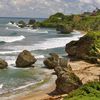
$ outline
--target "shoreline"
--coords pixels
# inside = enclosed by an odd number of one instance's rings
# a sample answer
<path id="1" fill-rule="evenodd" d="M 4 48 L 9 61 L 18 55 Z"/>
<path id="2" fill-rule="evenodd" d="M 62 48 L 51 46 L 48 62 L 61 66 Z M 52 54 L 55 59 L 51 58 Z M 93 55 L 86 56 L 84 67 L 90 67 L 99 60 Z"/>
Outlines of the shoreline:
<path id="1" fill-rule="evenodd" d="M 32 91 L 25 93 L 23 93 L 19 95 L 14 96 L 14 97 L 7 99 L 5 100 L 60 100 L 62 96 L 63 95 L 55 96 L 48 95 L 55 90 L 56 86 L 55 82 L 56 78 L 55 74 L 54 76 L 53 74 L 52 76 L 48 82 L 38 87 Z M 78 61 L 71 61 L 69 64 L 71 65 L 74 72 L 82 81 L 83 83 L 84 84 L 91 81 L 95 80 L 99 80 L 99 76 L 98 76 L 100 72 L 100 67 L 96 67 L 98 66 L 95 64 L 91 64 L 82 60 Z M 60 99 L 55 99 L 55 98 L 59 98 Z"/>
<path id="2" fill-rule="evenodd" d="M 44 96 L 49 97 L 48 93 L 50 93 L 55 90 L 56 85 L 55 84 L 56 76 L 51 74 L 55 71 L 51 70 L 48 70 L 47 68 L 47 74 L 44 75 L 46 76 L 43 82 L 39 83 L 36 84 L 23 89 L 21 89 L 14 91 L 3 94 L 1 94 L 0 99 L 5 100 L 24 100 L 25 97 L 26 98 L 30 98 L 31 94 L 33 98 L 33 94 L 35 98 L 38 98 L 34 100 L 38 100 L 39 96 L 36 96 L 42 94 L 43 94 L 43 98 Z M 26 100 L 28 99 L 25 99 Z"/>
<path id="3" fill-rule="evenodd" d="M 53 97 L 49 95 L 50 93 L 54 91 L 56 87 L 55 82 L 56 76 L 53 75 L 50 80 L 46 83 L 38 87 L 34 90 L 28 93 L 21 95 L 17 97 L 16 95 L 16 97 L 12 99 L 7 99 L 10 100 L 42 100 Z"/>
<path id="4" fill-rule="evenodd" d="M 57 96 L 53 96 L 55 97 L 48 95 L 55 90 L 56 85 L 55 82 L 56 78 L 51 72 L 51 76 L 49 80 L 48 78 L 48 81 L 43 83 L 43 84 L 38 85 L 37 87 L 32 90 L 33 89 L 28 90 L 18 94 L 13 94 L 12 92 L 12 94 L 9 98 L 9 96 L 5 99 L 0 98 L 3 100 L 52 100 L 49 98 L 54 98 Z M 69 64 L 71 65 L 74 72 L 82 81 L 83 83 L 84 84 L 90 81 L 97 80 L 100 78 L 98 76 L 100 72 L 100 68 L 97 68 L 95 64 L 91 64 L 86 62 L 82 60 L 80 61 L 71 61 Z M 77 31 L 80 32 L 80 34 L 86 34 L 86 32 L 81 31 Z M 78 30 L 74 30 L 76 31 Z M 49 71 L 51 71 L 50 69 Z"/>
<path id="5" fill-rule="evenodd" d="M 72 31 L 76 31 L 80 32 L 80 33 L 85 35 L 86 34 L 88 33 L 86 31 L 78 30 L 74 30 Z"/>

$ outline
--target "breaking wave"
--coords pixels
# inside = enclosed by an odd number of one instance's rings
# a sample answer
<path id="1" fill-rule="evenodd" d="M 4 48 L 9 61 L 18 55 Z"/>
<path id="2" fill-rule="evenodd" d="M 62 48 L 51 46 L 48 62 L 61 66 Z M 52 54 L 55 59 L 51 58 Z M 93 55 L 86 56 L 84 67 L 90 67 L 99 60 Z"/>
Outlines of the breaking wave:
<path id="1" fill-rule="evenodd" d="M 22 35 L 20 36 L 0 36 L 0 42 L 4 42 L 5 43 L 10 42 L 8 43 L 13 42 L 20 41 L 26 38 Z"/>

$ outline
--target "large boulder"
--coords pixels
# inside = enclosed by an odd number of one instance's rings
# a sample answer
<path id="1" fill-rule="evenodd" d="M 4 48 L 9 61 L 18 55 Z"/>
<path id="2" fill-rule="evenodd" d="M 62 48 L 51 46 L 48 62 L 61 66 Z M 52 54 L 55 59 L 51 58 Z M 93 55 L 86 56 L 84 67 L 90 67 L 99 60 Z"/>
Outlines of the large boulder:
<path id="1" fill-rule="evenodd" d="M 71 41 L 70 43 L 66 44 L 65 50 L 68 54 L 70 56 L 74 56 L 74 57 L 88 61 L 91 63 L 96 63 L 100 64 L 99 60 L 100 58 L 100 32 L 88 32 L 87 34 L 82 37 L 77 41 Z"/>
<path id="2" fill-rule="evenodd" d="M 89 53 L 92 43 L 93 45 L 93 41 L 94 42 L 92 38 L 86 37 L 82 37 L 82 39 L 81 37 L 79 41 L 71 41 L 70 43 L 66 44 L 66 46 L 65 50 L 68 54 L 70 56 L 75 56 L 79 58 L 82 58 L 88 55 L 89 55 L 90 51 Z"/>
<path id="3" fill-rule="evenodd" d="M 51 56 L 47 58 L 44 60 L 44 65 L 50 69 L 54 69 L 55 65 L 56 65 L 55 61 L 58 61 L 59 57 L 59 55 L 55 53 L 50 53 L 49 55 Z"/>
<path id="4" fill-rule="evenodd" d="M 65 49 L 68 54 L 68 55 L 73 56 L 77 55 L 76 54 L 76 50 L 77 46 L 75 45 L 77 45 L 77 41 L 71 41 L 70 43 L 66 44 L 66 48 Z"/>
<path id="5" fill-rule="evenodd" d="M 73 30 L 73 28 L 71 26 L 67 25 L 57 25 L 57 28 L 56 29 L 59 33 L 64 34 L 70 34 Z"/>
<path id="6" fill-rule="evenodd" d="M 76 89 L 82 85 L 82 83 L 78 77 L 74 74 L 71 67 L 68 63 L 68 59 L 59 58 L 59 60 L 57 64 L 59 65 L 55 66 L 55 68 L 54 69 L 57 76 L 56 85 L 56 90 L 55 90 L 58 94 L 62 94 L 71 92 L 72 90 Z"/>
<path id="7" fill-rule="evenodd" d="M 35 19 L 30 19 L 27 26 L 31 27 L 31 28 L 35 29 L 39 26 L 38 25 Z"/>
<path id="8" fill-rule="evenodd" d="M 70 65 L 69 64 L 69 59 L 65 58 L 59 57 L 59 55 L 55 53 L 51 53 L 50 56 L 49 58 L 48 56 L 48 58 L 44 60 L 44 63 L 48 68 L 56 70 L 55 71 L 56 76 L 57 74 L 56 86 L 56 90 L 55 90 L 57 94 L 69 93 L 71 91 L 75 89 L 76 89 L 82 85 L 82 83 L 78 77 L 74 74 Z"/>
<path id="9" fill-rule="evenodd" d="M 28 25 L 32 25 L 36 23 L 36 20 L 34 19 L 30 19 L 28 23 Z"/>
<path id="10" fill-rule="evenodd" d="M 20 20 L 17 25 L 18 25 L 18 27 L 22 28 L 26 27 L 26 23 L 22 20 Z"/>
<path id="11" fill-rule="evenodd" d="M 36 59 L 29 51 L 25 50 L 19 54 L 17 59 L 16 62 L 16 67 L 26 68 L 27 67 L 32 67 L 32 66 L 36 61 Z"/>
<path id="12" fill-rule="evenodd" d="M 8 65 L 6 61 L 2 59 L 0 59 L 0 69 L 4 69 L 7 68 Z"/>

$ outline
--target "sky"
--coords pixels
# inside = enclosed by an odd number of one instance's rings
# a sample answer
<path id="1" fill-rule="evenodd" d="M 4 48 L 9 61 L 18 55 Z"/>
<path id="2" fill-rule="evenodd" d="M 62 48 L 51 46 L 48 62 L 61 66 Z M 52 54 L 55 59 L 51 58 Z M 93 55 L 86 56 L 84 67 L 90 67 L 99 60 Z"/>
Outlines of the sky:
<path id="1" fill-rule="evenodd" d="M 61 12 L 65 14 L 80 13 L 88 11 L 92 11 L 93 10 L 97 7 L 99 8 L 100 4 L 100 0 L 0 0 L 0 17 L 32 17 L 41 18 L 45 18 L 57 12 Z"/>

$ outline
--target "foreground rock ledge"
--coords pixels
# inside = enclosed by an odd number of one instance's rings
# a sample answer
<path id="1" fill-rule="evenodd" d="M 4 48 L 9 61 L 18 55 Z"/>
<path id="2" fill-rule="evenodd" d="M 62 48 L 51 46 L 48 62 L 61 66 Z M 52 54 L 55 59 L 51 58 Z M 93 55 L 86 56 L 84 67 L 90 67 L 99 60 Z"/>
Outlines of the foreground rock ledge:
<path id="1" fill-rule="evenodd" d="M 50 55 L 49 53 L 50 57 L 46 58 L 43 63 L 44 63 L 45 66 L 49 69 L 54 69 L 55 65 L 55 60 L 56 62 L 59 58 L 59 55 L 56 53 L 50 53 Z"/>
<path id="2" fill-rule="evenodd" d="M 76 89 L 82 85 L 82 83 L 78 77 L 74 74 L 70 65 L 69 64 L 69 59 L 63 58 L 62 57 L 60 58 L 58 54 L 54 53 L 52 53 L 51 52 L 50 57 L 47 58 L 44 62 L 47 67 L 51 69 L 54 69 L 55 71 L 56 76 L 57 74 L 56 86 L 56 90 L 54 92 L 58 94 L 63 94 L 68 93 L 73 90 Z"/>
<path id="3" fill-rule="evenodd" d="M 76 57 L 77 58 L 86 60 L 92 63 L 96 63 L 100 64 L 100 48 L 99 44 L 100 46 L 99 40 L 100 42 L 100 32 L 95 33 L 97 32 L 91 32 L 87 33 L 85 36 L 81 37 L 78 41 L 71 41 L 70 43 L 66 44 L 65 50 L 67 54 L 68 53 L 69 56 Z"/>
<path id="4" fill-rule="evenodd" d="M 29 51 L 25 50 L 19 54 L 17 59 L 16 62 L 16 67 L 25 68 L 30 67 L 34 66 L 33 65 L 36 61 L 36 59 Z"/>
<path id="5" fill-rule="evenodd" d="M 58 64 L 54 69 L 57 76 L 56 85 L 56 91 L 60 94 L 68 93 L 75 89 L 76 89 L 82 85 L 82 83 L 78 77 L 74 74 L 71 67 L 68 63 L 66 59 L 60 58 L 59 59 L 59 63 Z"/>
<path id="6" fill-rule="evenodd" d="M 0 69 L 4 69 L 7 68 L 8 64 L 6 61 L 0 58 Z"/>

